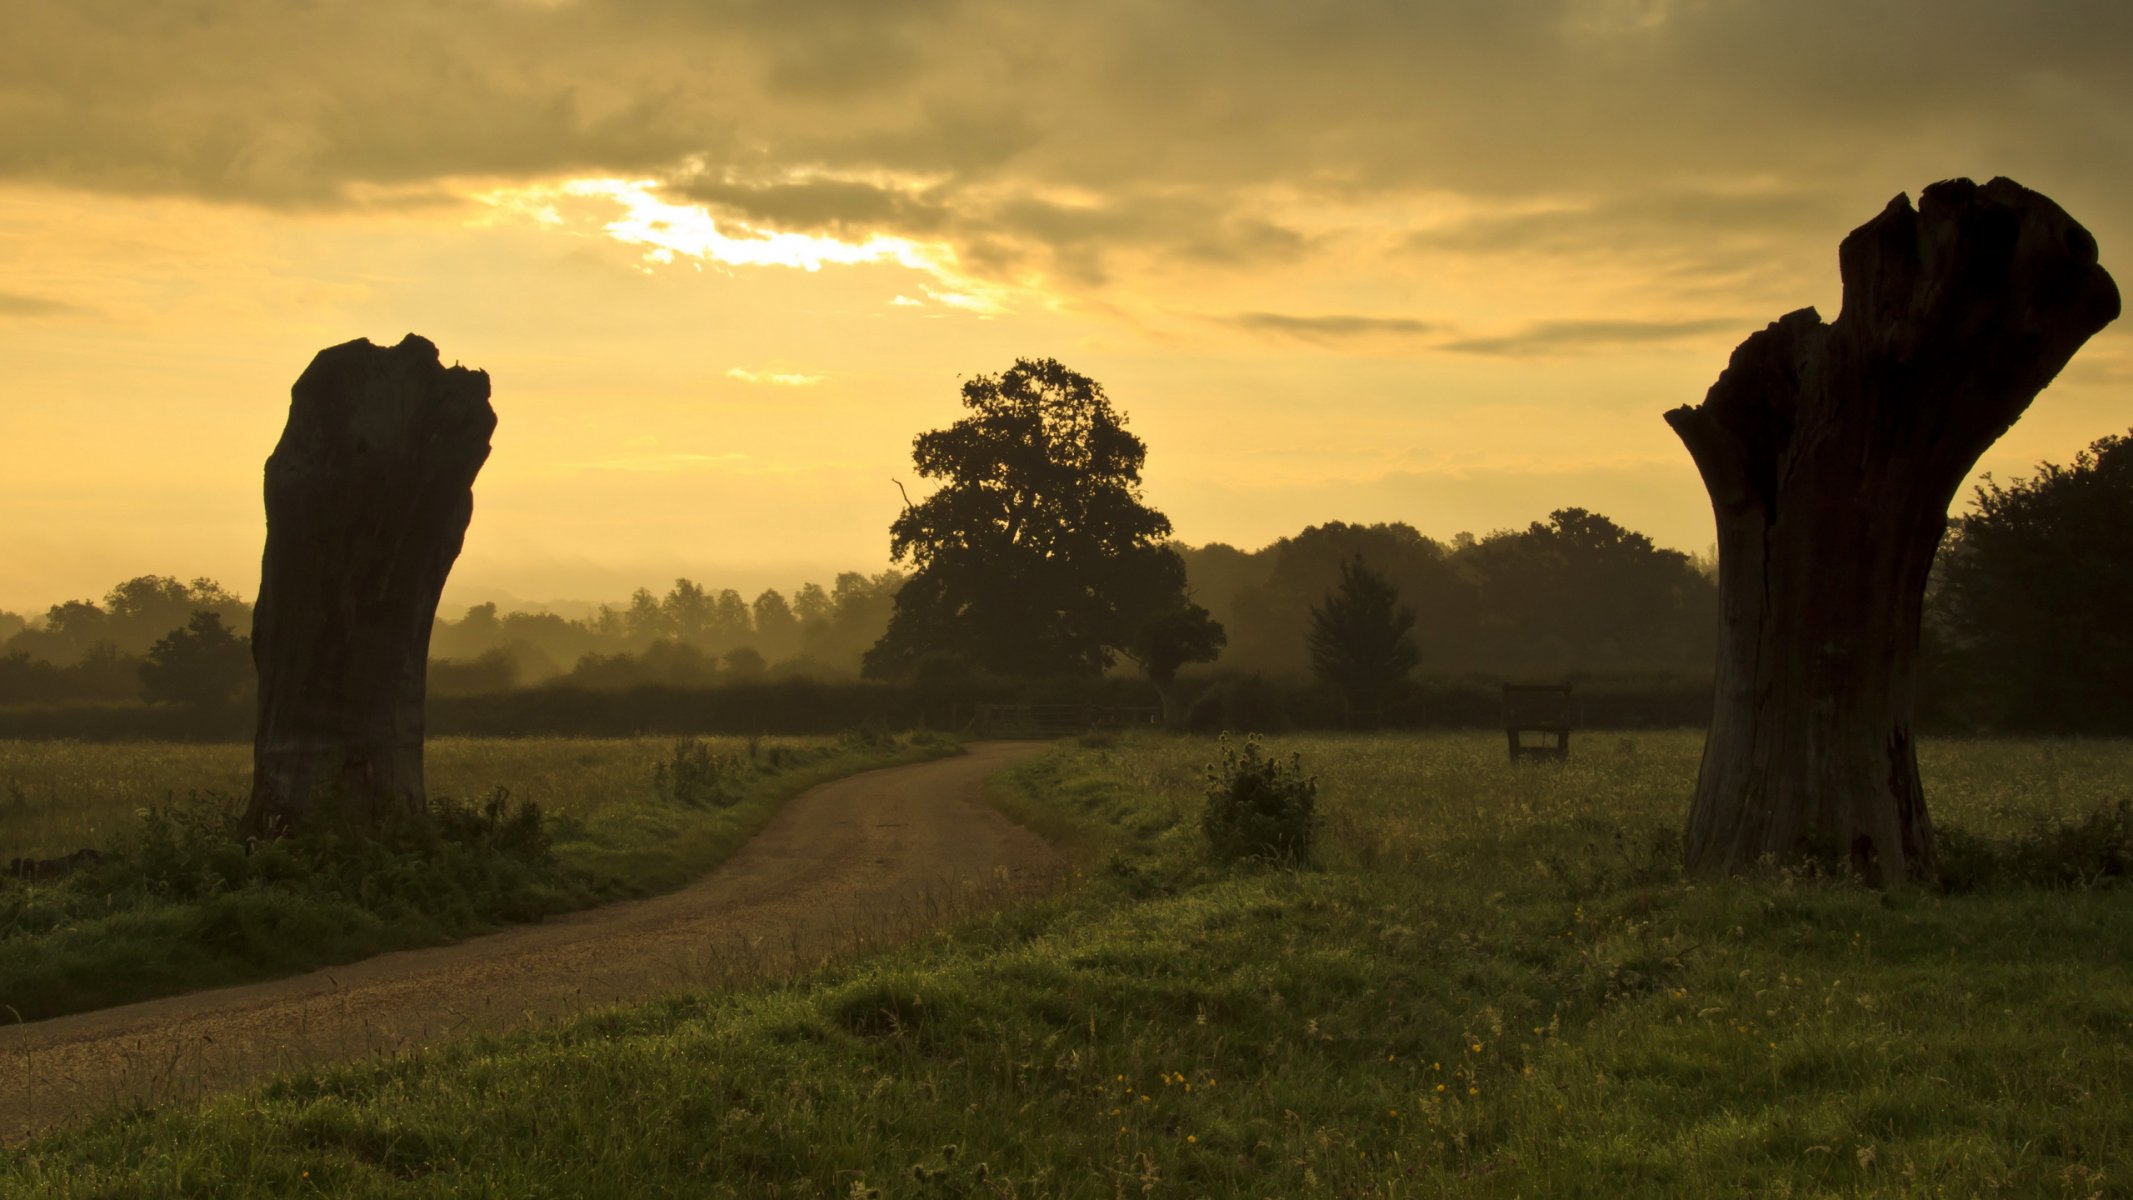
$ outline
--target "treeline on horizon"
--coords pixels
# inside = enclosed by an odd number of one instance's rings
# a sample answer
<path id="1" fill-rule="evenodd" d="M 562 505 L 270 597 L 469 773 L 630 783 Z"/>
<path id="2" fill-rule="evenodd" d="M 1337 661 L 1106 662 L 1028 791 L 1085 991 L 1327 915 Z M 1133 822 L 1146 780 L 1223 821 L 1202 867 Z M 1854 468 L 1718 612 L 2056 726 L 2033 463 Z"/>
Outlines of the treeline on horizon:
<path id="1" fill-rule="evenodd" d="M 1555 678 L 1580 675 L 1707 676 L 1715 621 L 1715 588 L 1706 565 L 1585 510 L 1567 509 L 1525 529 L 1437 541 L 1404 524 L 1326 523 L 1249 552 L 1221 543 L 1174 547 L 1186 564 L 1190 590 L 1227 630 L 1228 644 L 1209 672 L 1302 678 L 1310 672 L 1305 644 L 1310 612 L 1338 583 L 1340 563 L 1358 555 L 1393 581 L 1420 619 L 1415 630 L 1427 675 Z M 643 686 L 693 688 L 786 679 L 832 682 L 861 678 L 864 654 L 885 632 L 904 573 L 893 568 L 878 574 L 842 573 L 828 587 L 807 582 L 789 596 L 773 588 L 752 597 L 678 578 L 663 595 L 641 588 L 623 605 L 604 605 L 576 620 L 548 611 L 503 611 L 489 602 L 439 616 L 432 632 L 430 690 L 437 696 L 492 694 L 548 685 L 610 692 Z M 82 599 L 59 604 L 34 621 L 0 612 L 0 703 L 123 701 L 140 698 L 139 664 L 161 639 L 206 610 L 238 638 L 250 633 L 251 605 L 214 581 L 145 576 L 118 585 L 99 603 Z M 928 683 L 968 680 L 976 673 L 928 664 Z"/>
<path id="2" fill-rule="evenodd" d="M 1520 529 L 1436 541 L 1406 524 L 1318 524 L 1252 552 L 1219 543 L 1178 546 L 1192 595 L 1228 632 L 1217 661 L 1187 671 L 1191 728 L 1339 726 L 1344 710 L 1308 672 L 1309 613 L 1337 586 L 1341 564 L 1358 556 L 1393 582 L 1417 618 L 1418 678 L 1385 708 L 1386 725 L 1487 724 L 1499 681 L 1570 681 L 1580 686 L 1584 719 L 1594 725 L 1698 724 L 1705 718 L 1717 620 L 1714 563 L 1665 548 L 1597 513 L 1569 507 Z M 748 597 L 685 579 L 579 618 L 479 604 L 436 621 L 429 683 L 443 727 L 475 732 L 653 731 L 685 717 L 709 726 L 777 732 L 851 718 L 902 725 L 959 723 L 978 701 L 1149 704 L 1144 683 L 1124 664 L 1100 680 L 1005 680 L 941 662 L 895 682 L 862 681 L 862 656 L 884 633 L 905 575 L 894 569 Z M 1920 719 L 1928 729 L 2133 733 L 2133 710 L 2110 679 L 2132 663 L 2121 622 L 2096 618 L 2127 593 L 2126 537 L 2113 522 L 2129 493 L 2127 440 L 2107 437 L 2067 468 L 2045 464 L 2038 480 L 1980 488 L 1981 515 L 1953 523 L 1928 592 Z M 250 632 L 251 605 L 213 581 L 144 576 L 119 584 L 100 602 L 66 601 L 34 619 L 0 611 L 0 707 L 140 706 L 144 665 L 202 612 L 237 640 Z M 2036 557 L 2057 540 L 2060 560 L 2085 564 L 2071 583 Z M 8 727 L 49 732 L 89 726 L 52 714 Z M 225 713 L 215 729 L 239 728 Z"/>

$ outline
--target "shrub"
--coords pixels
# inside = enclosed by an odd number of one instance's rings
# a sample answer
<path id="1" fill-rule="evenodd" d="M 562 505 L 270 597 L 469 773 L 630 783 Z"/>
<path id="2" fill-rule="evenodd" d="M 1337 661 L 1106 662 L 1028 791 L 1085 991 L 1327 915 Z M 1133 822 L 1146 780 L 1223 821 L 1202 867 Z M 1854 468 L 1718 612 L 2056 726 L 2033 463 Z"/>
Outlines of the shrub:
<path id="1" fill-rule="evenodd" d="M 730 786 L 733 763 L 714 755 L 707 743 L 695 738 L 687 738 L 676 742 L 669 762 L 655 764 L 653 774 L 654 791 L 663 802 L 695 808 L 722 807 L 735 803 L 740 797 Z"/>
<path id="2" fill-rule="evenodd" d="M 2006 839 L 1982 838 L 1958 827 L 1944 826 L 1936 832 L 1941 887 L 1948 892 L 1964 892 L 2000 885 L 2087 888 L 2133 877 L 2133 802 L 2122 800 L 2097 808 L 2078 820 L 2041 816 L 2032 818 L 2030 829 Z"/>
<path id="3" fill-rule="evenodd" d="M 1295 866 L 1309 861 L 1318 823 L 1315 806 L 1318 781 L 1304 772 L 1299 755 L 1291 755 L 1287 761 L 1265 755 L 1256 736 L 1248 736 L 1239 751 L 1224 734 L 1219 743 L 1219 759 L 1207 767 L 1202 828 L 1215 855 L 1224 861 L 1249 860 Z"/>

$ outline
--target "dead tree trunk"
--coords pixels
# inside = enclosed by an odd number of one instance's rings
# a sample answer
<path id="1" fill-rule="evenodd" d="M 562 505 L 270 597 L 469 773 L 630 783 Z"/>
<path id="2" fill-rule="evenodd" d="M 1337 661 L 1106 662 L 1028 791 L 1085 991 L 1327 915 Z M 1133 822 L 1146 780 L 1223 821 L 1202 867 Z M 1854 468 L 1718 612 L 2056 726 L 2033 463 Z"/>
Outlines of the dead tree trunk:
<path id="1" fill-rule="evenodd" d="M 424 695 L 429 641 L 439 595 L 471 519 L 473 480 L 487 456 L 495 420 L 486 372 L 442 365 L 434 344 L 412 334 L 390 350 L 361 339 L 321 351 L 294 385 L 288 423 L 265 469 L 267 535 L 252 643 L 259 684 L 254 780 L 247 822 L 255 832 L 271 836 L 305 826 L 328 799 L 355 823 L 370 825 L 423 804 Z"/>
<path id="2" fill-rule="evenodd" d="M 1843 311 L 1829 326 L 1810 308 L 1792 313 L 1742 343 L 1702 404 L 1665 414 L 1700 469 L 1717 517 L 1722 617 L 1713 711 L 1685 840 L 1686 865 L 1697 873 L 1731 872 L 1762 859 L 1839 863 L 1872 884 L 1931 876 L 1935 848 L 1918 776 L 1911 729 L 1923 593 L 1951 499 L 1975 463 L 2090 336 L 2118 315 L 2118 295 L 2089 234 L 2046 197 L 1998 178 L 1982 187 L 1961 179 L 1925 188 L 1916 211 L 1902 195 L 1842 242 Z"/>

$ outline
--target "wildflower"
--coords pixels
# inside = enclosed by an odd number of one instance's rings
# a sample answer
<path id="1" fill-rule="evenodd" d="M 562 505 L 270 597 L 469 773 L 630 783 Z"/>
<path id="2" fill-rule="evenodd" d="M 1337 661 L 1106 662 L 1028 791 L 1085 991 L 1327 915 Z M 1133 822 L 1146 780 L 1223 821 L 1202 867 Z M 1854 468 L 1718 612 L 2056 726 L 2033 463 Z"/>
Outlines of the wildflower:
<path id="1" fill-rule="evenodd" d="M 1196 1143 L 1197 1140 L 1196 1135 L 1192 1135 L 1188 1134 L 1185 1140 L 1189 1143 Z"/>
<path id="2" fill-rule="evenodd" d="M 1446 1091 L 1446 1085 L 1441 1082 L 1435 1085 L 1435 1092 L 1442 1093 Z"/>

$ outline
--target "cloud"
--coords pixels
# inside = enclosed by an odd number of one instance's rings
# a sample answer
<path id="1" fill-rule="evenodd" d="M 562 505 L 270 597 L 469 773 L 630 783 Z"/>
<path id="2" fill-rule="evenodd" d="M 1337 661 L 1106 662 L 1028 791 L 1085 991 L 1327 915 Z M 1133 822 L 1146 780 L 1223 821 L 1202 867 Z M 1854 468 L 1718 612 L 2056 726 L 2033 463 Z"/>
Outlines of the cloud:
<path id="1" fill-rule="evenodd" d="M 223 0 L 211 6 L 104 0 L 21 6 L 0 51 L 0 180 L 305 209 L 407 204 L 568 178 L 661 179 L 682 199 L 775 231 L 941 240 L 967 269 L 1005 281 L 1036 273 L 1082 290 L 1111 286 L 1127 272 L 1257 270 L 1319 254 L 1349 233 L 1382 234 L 1418 255 L 1629 254 L 1661 270 L 1747 269 L 1770 244 L 1826 246 L 1895 192 L 1955 173 L 2009 173 L 2058 197 L 2081 219 L 2133 225 L 2133 76 L 2122 68 L 2133 12 L 2122 0 L 1879 0 L 1870 6 L 1761 0 L 1532 0 L 1528 3 L 1224 0 L 969 3 L 965 0 L 555 0 L 370 0 L 366 4 Z"/>
<path id="2" fill-rule="evenodd" d="M 1313 343 L 1324 344 L 1329 342 L 1382 337 L 1411 337 L 1437 331 L 1438 324 L 1414 318 L 1340 314 L 1310 316 L 1256 311 L 1244 312 L 1211 318 L 1223 324 L 1249 332 L 1273 334 Z"/>
<path id="3" fill-rule="evenodd" d="M 23 318 L 39 318 L 83 315 L 92 311 L 73 303 L 27 294 L 0 291 L 0 318 L 18 317 Z"/>
<path id="4" fill-rule="evenodd" d="M 736 367 L 725 372 L 726 376 L 745 383 L 797 387 L 811 386 L 823 382 L 828 376 L 785 372 L 758 372 Z"/>
<path id="5" fill-rule="evenodd" d="M 1586 352 L 1602 349 L 1667 343 L 1733 328 L 1748 329 L 1742 322 L 1727 317 L 1676 321 L 1651 321 L 1598 319 L 1538 321 L 1516 332 L 1502 335 L 1464 338 L 1441 344 L 1440 349 L 1467 354 L 1512 357 L 1525 357 Z"/>

